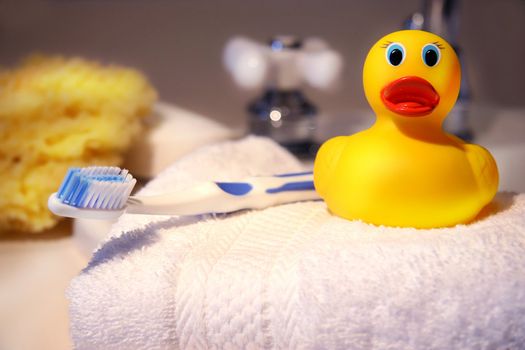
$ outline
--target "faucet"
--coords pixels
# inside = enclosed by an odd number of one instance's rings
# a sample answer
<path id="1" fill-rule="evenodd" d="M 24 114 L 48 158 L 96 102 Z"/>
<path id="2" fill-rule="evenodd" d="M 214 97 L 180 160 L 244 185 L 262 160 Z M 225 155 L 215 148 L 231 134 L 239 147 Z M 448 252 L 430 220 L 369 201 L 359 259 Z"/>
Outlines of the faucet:
<path id="1" fill-rule="evenodd" d="M 277 35 L 267 43 L 262 43 L 246 38 L 234 37 L 226 45 L 224 51 L 224 63 L 239 87 L 255 89 L 263 88 L 263 93 L 248 106 L 249 131 L 254 134 L 270 137 L 299 157 L 308 159 L 314 157 L 319 146 L 316 135 L 318 109 L 305 95 L 302 88 L 304 83 L 321 90 L 329 89 L 338 79 L 342 66 L 342 59 L 340 54 L 329 47 L 325 41 L 314 37 L 302 39 L 289 35 Z"/>

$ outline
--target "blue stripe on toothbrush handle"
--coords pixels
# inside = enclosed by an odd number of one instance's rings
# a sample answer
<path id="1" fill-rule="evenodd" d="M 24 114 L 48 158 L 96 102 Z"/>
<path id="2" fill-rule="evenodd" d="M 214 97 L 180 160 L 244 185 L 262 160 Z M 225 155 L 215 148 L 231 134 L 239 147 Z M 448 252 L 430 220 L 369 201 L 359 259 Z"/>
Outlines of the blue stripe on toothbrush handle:
<path id="1" fill-rule="evenodd" d="M 249 193 L 254 188 L 251 184 L 244 182 L 216 182 L 215 184 L 223 191 L 226 193 L 237 196 L 243 196 Z M 266 193 L 272 194 L 284 192 L 295 191 L 311 191 L 315 190 L 313 181 L 302 181 L 298 182 L 292 182 L 286 183 L 278 187 L 266 189 Z"/>
<path id="2" fill-rule="evenodd" d="M 300 182 L 294 182 L 286 183 L 281 186 L 274 188 L 267 189 L 266 192 L 272 194 L 283 192 L 294 191 L 310 191 L 315 190 L 314 184 L 313 181 L 304 181 Z"/>
<path id="3" fill-rule="evenodd" d="M 304 172 L 288 173 L 273 175 L 276 177 L 291 177 L 298 176 L 309 175 L 313 175 L 313 172 L 311 171 L 308 171 Z"/>
<path id="4" fill-rule="evenodd" d="M 226 193 L 237 196 L 243 196 L 249 193 L 253 188 L 251 184 L 243 182 L 216 182 L 215 184 L 223 191 Z"/>

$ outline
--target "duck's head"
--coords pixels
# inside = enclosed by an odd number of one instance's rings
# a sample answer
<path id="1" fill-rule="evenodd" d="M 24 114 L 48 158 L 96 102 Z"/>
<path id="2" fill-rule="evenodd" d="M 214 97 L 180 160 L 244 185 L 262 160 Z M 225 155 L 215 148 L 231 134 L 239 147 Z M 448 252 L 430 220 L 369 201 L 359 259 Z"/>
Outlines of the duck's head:
<path id="1" fill-rule="evenodd" d="M 415 30 L 405 30 L 389 34 L 380 39 L 370 50 L 364 64 L 363 75 L 364 90 L 368 101 L 378 118 L 391 118 L 397 124 L 412 124 L 418 122 L 428 122 L 440 124 L 453 106 L 458 96 L 460 84 L 460 65 L 457 57 L 452 47 L 442 38 L 432 33 Z"/>

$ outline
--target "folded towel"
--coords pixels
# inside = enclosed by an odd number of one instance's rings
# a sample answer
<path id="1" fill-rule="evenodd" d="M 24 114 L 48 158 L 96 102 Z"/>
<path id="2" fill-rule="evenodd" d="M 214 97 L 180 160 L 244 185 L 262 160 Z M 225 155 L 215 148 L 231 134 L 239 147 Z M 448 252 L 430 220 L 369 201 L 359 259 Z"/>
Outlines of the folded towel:
<path id="1" fill-rule="evenodd" d="M 355 221 L 347 221 L 330 215 L 323 202 L 305 202 L 215 217 L 187 218 L 160 216 L 125 215 L 113 226 L 111 236 L 94 254 L 90 263 L 72 282 L 68 291 L 72 338 L 77 349 L 433 349 L 520 349 L 525 343 L 525 194 L 500 193 L 487 211 L 475 223 L 448 228 L 424 230 L 378 227 Z M 202 149 L 176 163 L 145 188 L 142 194 L 153 194 L 186 186 L 195 181 L 214 178 L 227 180 L 255 174 L 300 170 L 299 163 L 279 147 L 265 139 L 250 138 L 237 142 L 230 142 Z"/>

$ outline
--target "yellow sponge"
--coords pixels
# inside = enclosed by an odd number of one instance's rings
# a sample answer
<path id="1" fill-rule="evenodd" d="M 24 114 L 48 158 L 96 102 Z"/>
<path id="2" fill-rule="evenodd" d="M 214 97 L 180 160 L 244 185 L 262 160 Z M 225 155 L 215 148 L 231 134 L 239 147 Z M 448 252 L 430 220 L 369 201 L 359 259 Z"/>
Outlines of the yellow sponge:
<path id="1" fill-rule="evenodd" d="M 157 94 L 142 74 L 134 70 L 115 66 L 105 66 L 78 58 L 70 59 L 55 57 L 33 56 L 26 60 L 17 69 L 0 71 L 0 230 L 21 230 L 35 232 L 51 227 L 58 219 L 47 210 L 47 197 L 57 189 L 66 171 L 69 166 L 106 165 L 118 165 L 122 160 L 122 154 L 141 130 L 141 118 L 149 113 Z"/>

